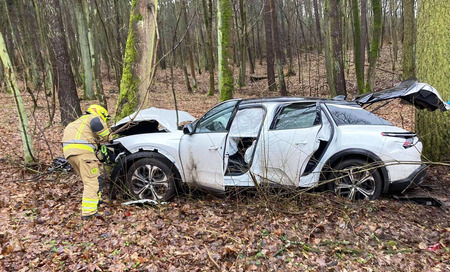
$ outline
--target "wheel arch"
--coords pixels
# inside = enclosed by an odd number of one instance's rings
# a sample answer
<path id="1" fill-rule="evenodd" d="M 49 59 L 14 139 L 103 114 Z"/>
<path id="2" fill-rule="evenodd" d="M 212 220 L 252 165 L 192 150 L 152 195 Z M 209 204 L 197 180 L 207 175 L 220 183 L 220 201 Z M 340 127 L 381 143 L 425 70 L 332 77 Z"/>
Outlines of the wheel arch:
<path id="1" fill-rule="evenodd" d="M 388 172 L 381 158 L 374 153 L 368 150 L 355 148 L 350 148 L 352 149 L 347 149 L 340 151 L 333 155 L 327 160 L 322 169 L 322 172 L 327 171 L 327 169 L 330 169 L 337 165 L 338 163 L 347 159 L 355 159 L 359 158 L 364 160 L 368 160 L 368 162 L 373 163 L 378 163 L 377 170 L 380 174 L 383 180 L 383 187 L 382 194 L 387 193 L 389 189 L 389 177 Z"/>
<path id="2" fill-rule="evenodd" d="M 111 175 L 111 179 L 114 181 L 122 174 L 130 168 L 133 163 L 143 158 L 154 157 L 155 154 L 167 163 L 173 171 L 175 176 L 175 181 L 177 186 L 181 185 L 183 181 L 180 171 L 175 163 L 171 160 L 164 154 L 155 149 L 156 150 L 141 150 L 137 152 L 131 154 L 119 160 L 119 161 L 114 168 Z"/>

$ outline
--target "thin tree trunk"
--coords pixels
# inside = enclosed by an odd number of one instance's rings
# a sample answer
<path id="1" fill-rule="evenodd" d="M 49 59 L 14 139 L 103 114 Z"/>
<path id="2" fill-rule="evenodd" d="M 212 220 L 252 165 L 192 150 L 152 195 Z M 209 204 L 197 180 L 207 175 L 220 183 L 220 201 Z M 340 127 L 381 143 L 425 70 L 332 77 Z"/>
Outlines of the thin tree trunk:
<path id="1" fill-rule="evenodd" d="M 322 41 L 322 37 L 320 25 L 320 19 L 318 5 L 318 0 L 313 0 L 314 11 L 315 13 L 316 32 L 316 34 L 318 38 L 318 52 L 321 53 L 322 53 L 323 42 Z"/>
<path id="2" fill-rule="evenodd" d="M 21 135 L 24 152 L 24 157 L 26 165 L 27 164 L 34 162 L 35 158 L 34 157 L 32 140 L 31 136 L 29 132 L 28 122 L 28 118 L 21 95 L 19 90 L 17 84 L 14 71 L 11 65 L 11 62 L 7 51 L 5 42 L 2 34 L 0 31 L 0 59 L 2 60 L 3 66 L 5 72 L 6 82 L 8 87 L 13 95 L 16 107 L 18 113 L 19 125 L 19 130 Z"/>
<path id="3" fill-rule="evenodd" d="M 403 13 L 404 23 L 403 23 L 405 31 L 404 30 L 403 49 L 403 74 L 402 76 L 404 80 L 415 77 L 415 54 L 414 50 L 415 46 L 414 44 L 416 31 L 415 18 L 414 10 L 415 10 L 414 4 L 414 0 L 403 0 Z"/>
<path id="4" fill-rule="evenodd" d="M 346 85 L 345 78 L 343 61 L 342 44 L 342 40 L 341 23 L 340 19 L 341 17 L 340 0 L 330 0 L 330 23 L 331 25 L 330 29 L 331 45 L 331 49 L 333 56 L 333 60 L 332 65 L 334 77 L 333 78 L 336 91 L 336 95 L 346 95 Z"/>
<path id="5" fill-rule="evenodd" d="M 193 88 L 197 90 L 197 82 L 195 70 L 195 66 L 194 57 L 193 55 L 194 49 L 192 45 L 190 35 L 190 31 L 187 18 L 186 1 L 187 0 L 182 0 L 181 2 L 181 6 L 183 14 L 183 24 L 185 28 L 186 33 L 185 38 L 185 42 L 187 50 L 190 69 L 191 74 L 193 81 Z"/>
<path id="6" fill-rule="evenodd" d="M 246 30 L 247 32 L 246 23 L 246 11 L 245 0 L 239 0 L 240 17 L 241 23 L 241 31 L 239 39 L 240 41 L 240 68 L 238 82 L 238 87 L 242 87 L 246 85 L 246 61 L 247 53 L 246 55 L 247 45 L 247 41 L 246 36 L 247 38 Z"/>
<path id="7" fill-rule="evenodd" d="M 329 1 L 335 1 L 333 0 L 325 0 L 324 5 L 324 19 L 325 25 L 324 29 L 325 35 L 324 43 L 325 47 L 325 59 L 326 63 L 327 81 L 329 88 L 331 98 L 336 96 L 336 88 L 334 78 L 334 71 L 332 65 L 334 63 L 333 58 L 333 56 L 331 48 L 331 31 L 330 12 L 331 14 L 330 8 L 331 10 Z"/>
<path id="8" fill-rule="evenodd" d="M 287 96 L 288 94 L 284 77 L 283 64 L 283 56 L 280 42 L 279 33 L 278 23 L 276 9 L 274 0 L 270 0 L 271 16 L 272 22 L 273 40 L 274 52 L 275 50 L 277 68 L 279 85 L 280 89 L 280 95 L 283 96 Z"/>
<path id="9" fill-rule="evenodd" d="M 361 25 L 359 11 L 359 7 L 358 0 L 351 0 L 352 2 L 353 34 L 354 32 L 353 41 L 354 60 L 357 83 L 358 92 L 363 94 L 364 90 L 364 68 L 363 55 L 365 54 L 364 47 L 362 47 Z"/>
<path id="10" fill-rule="evenodd" d="M 207 36 L 207 55 L 209 66 L 208 64 L 209 78 L 209 87 L 208 96 L 210 96 L 214 95 L 215 84 L 214 75 L 214 61 L 212 41 L 212 6 L 212 0 L 202 0 L 203 7 L 204 13 L 204 19 L 206 28 Z"/>
<path id="11" fill-rule="evenodd" d="M 362 63 L 365 63 L 365 53 L 367 47 L 367 53 L 369 56 L 370 48 L 368 33 L 367 16 L 367 0 L 361 0 L 361 47 L 364 52 L 362 54 Z"/>
<path id="12" fill-rule="evenodd" d="M 270 92 L 275 92 L 277 89 L 275 81 L 274 58 L 274 52 L 273 37 L 272 30 L 273 32 L 272 23 L 271 13 L 270 0 L 265 0 L 264 4 L 264 8 L 263 10 L 264 14 L 263 18 L 264 18 L 265 29 L 266 43 L 266 56 L 267 68 L 268 84 L 268 88 Z"/>
<path id="13" fill-rule="evenodd" d="M 83 65 L 84 79 L 84 88 L 83 99 L 90 100 L 95 99 L 95 95 L 93 87 L 93 72 L 91 58 L 90 46 L 88 36 L 88 30 L 86 17 L 84 11 L 82 2 L 87 0 L 74 0 L 74 8 L 77 19 L 78 38 L 81 52 L 81 57 Z"/>
<path id="14" fill-rule="evenodd" d="M 381 0 L 372 0 L 372 5 L 374 17 L 372 41 L 369 57 L 369 66 L 367 76 L 367 81 L 365 87 L 365 92 L 373 92 L 373 86 L 375 75 L 376 63 L 378 58 L 378 54 L 381 34 L 382 34 L 382 11 Z"/>
<path id="15" fill-rule="evenodd" d="M 391 25 L 390 23 L 391 29 L 390 28 L 393 46 L 394 60 L 393 66 L 393 70 L 395 70 L 395 63 L 397 62 L 398 58 L 398 47 L 397 22 L 397 11 L 398 9 L 397 0 L 390 0 L 390 19 Z"/>

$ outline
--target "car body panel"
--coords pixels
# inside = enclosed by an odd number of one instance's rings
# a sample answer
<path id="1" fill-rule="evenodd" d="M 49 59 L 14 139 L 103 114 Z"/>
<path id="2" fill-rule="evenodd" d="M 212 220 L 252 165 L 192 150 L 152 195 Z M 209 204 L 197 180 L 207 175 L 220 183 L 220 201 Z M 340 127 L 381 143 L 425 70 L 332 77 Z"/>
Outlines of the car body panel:
<path id="1" fill-rule="evenodd" d="M 191 122 L 195 120 L 190 114 L 184 111 L 179 111 L 163 109 L 153 107 L 144 109 L 137 112 L 137 114 L 132 114 L 122 119 L 113 125 L 112 128 L 113 130 L 122 126 L 129 122 L 133 123 L 137 123 L 141 121 L 147 121 L 154 120 L 158 122 L 164 129 L 170 132 L 177 131 L 178 127 L 177 123 L 177 119 L 179 124 L 185 122 Z M 178 119 L 177 118 L 178 114 Z"/>
<path id="2" fill-rule="evenodd" d="M 420 83 L 415 79 L 408 79 L 390 89 L 361 95 L 356 98 L 355 101 L 360 104 L 369 104 L 395 98 L 400 98 L 411 103 L 419 109 L 427 109 L 433 111 L 439 109 L 442 111 L 450 110 L 450 105 L 443 101 L 436 89 L 425 83 Z"/>

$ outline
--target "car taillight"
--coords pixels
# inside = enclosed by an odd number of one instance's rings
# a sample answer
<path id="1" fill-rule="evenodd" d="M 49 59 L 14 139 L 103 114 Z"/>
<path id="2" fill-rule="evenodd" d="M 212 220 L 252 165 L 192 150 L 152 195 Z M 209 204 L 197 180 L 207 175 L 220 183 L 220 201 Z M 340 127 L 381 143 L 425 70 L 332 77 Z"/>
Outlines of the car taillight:
<path id="1" fill-rule="evenodd" d="M 409 148 L 413 146 L 413 138 L 407 138 L 403 144 L 403 146 L 405 149 Z"/>

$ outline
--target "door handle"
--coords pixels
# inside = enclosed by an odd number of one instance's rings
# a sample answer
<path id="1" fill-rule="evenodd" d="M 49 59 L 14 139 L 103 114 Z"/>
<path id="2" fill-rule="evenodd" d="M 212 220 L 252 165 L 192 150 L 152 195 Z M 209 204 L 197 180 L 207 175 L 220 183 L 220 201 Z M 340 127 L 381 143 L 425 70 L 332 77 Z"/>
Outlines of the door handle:
<path id="1" fill-rule="evenodd" d="M 297 146 L 301 145 L 305 145 L 308 143 L 305 141 L 301 142 L 297 142 L 293 144 Z"/>
<path id="2" fill-rule="evenodd" d="M 218 150 L 218 147 L 213 145 L 214 146 L 210 146 L 208 149 L 212 151 L 217 150 Z"/>

